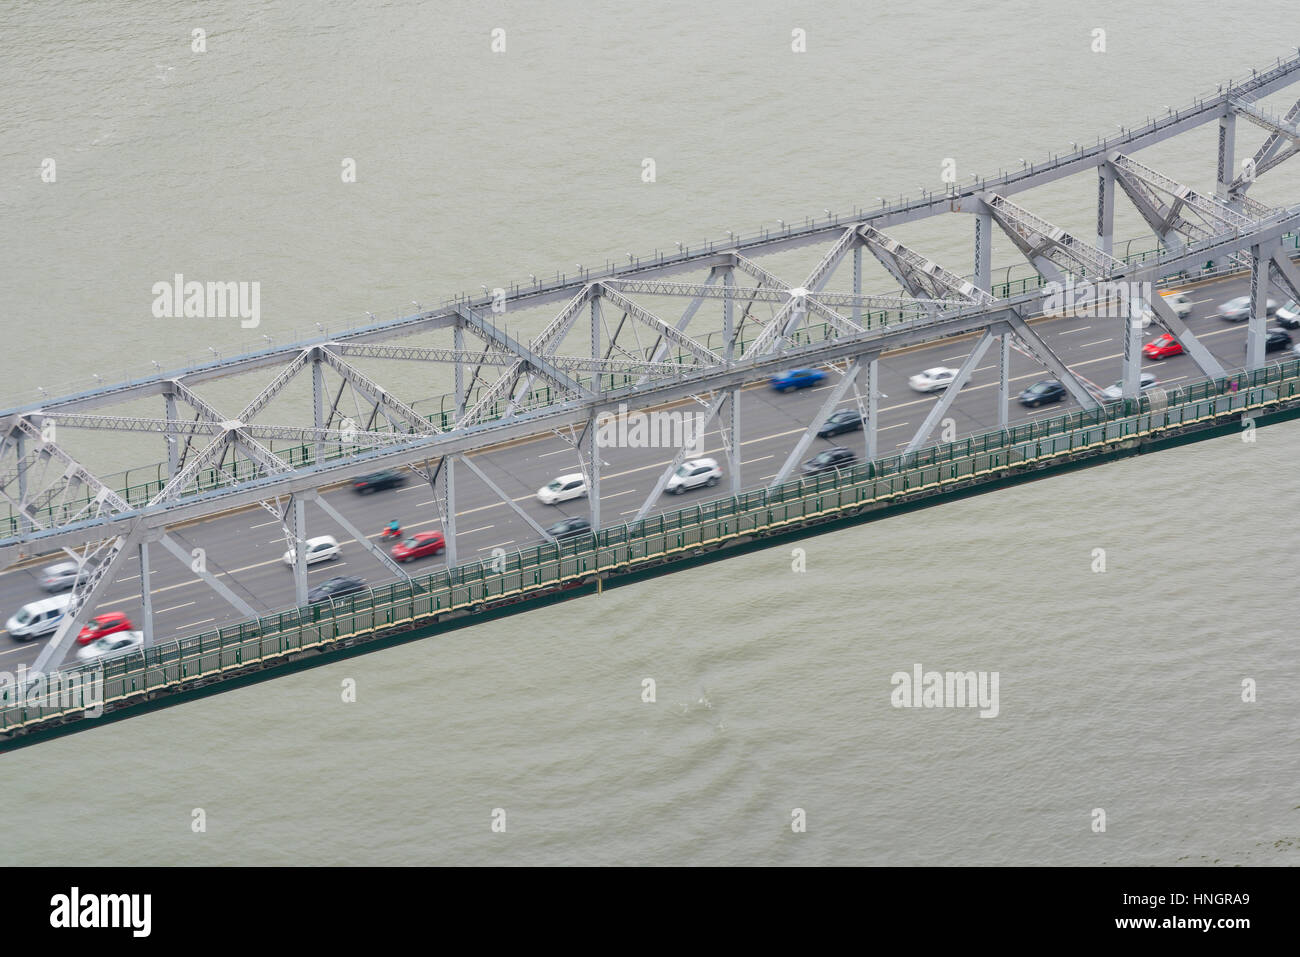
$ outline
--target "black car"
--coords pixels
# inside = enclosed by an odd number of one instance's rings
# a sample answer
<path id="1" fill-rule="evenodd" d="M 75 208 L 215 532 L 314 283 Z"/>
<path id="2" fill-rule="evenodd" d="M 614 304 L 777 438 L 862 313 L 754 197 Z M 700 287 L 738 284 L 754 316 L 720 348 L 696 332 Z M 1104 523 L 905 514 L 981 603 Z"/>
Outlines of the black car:
<path id="1" fill-rule="evenodd" d="M 308 594 L 308 603 L 317 603 L 331 600 L 361 591 L 364 591 L 367 587 L 363 581 L 355 577 L 341 576 L 329 579 L 310 590 Z"/>
<path id="2" fill-rule="evenodd" d="M 1270 353 L 1276 351 L 1289 349 L 1292 344 L 1292 338 L 1287 332 L 1280 329 L 1271 329 L 1267 331 L 1265 343 L 1265 353 Z"/>
<path id="3" fill-rule="evenodd" d="M 590 524 L 586 519 L 573 517 L 561 521 L 547 528 L 547 533 L 555 539 L 563 539 L 588 533 L 592 530 Z"/>
<path id="4" fill-rule="evenodd" d="M 811 475 L 832 470 L 851 467 L 856 463 L 856 456 L 850 449 L 842 447 L 834 447 L 820 453 L 813 458 L 802 464 L 801 471 L 806 475 Z"/>
<path id="5" fill-rule="evenodd" d="M 353 489 L 360 494 L 368 494 L 382 490 L 400 487 L 406 483 L 406 475 L 402 472 L 395 470 L 384 470 L 360 477 L 353 482 Z"/>
<path id="6" fill-rule="evenodd" d="M 1024 390 L 1018 397 L 1021 404 L 1027 407 L 1035 407 L 1048 403 L 1063 401 L 1067 396 L 1067 391 L 1061 382 L 1049 379 L 1038 382 Z"/>
<path id="7" fill-rule="evenodd" d="M 816 435 L 823 438 L 845 432 L 860 430 L 862 426 L 862 414 L 855 410 L 841 410 L 828 417 L 819 429 Z"/>

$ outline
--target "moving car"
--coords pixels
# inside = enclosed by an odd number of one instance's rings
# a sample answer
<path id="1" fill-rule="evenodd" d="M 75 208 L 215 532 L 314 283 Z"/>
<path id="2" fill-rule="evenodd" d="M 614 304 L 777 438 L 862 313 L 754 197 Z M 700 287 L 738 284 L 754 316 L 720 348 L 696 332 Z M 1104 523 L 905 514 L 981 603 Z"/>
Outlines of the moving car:
<path id="1" fill-rule="evenodd" d="M 946 367 L 932 367 L 910 377 L 909 382 L 910 387 L 917 391 L 928 393 L 943 390 L 953 382 L 959 370 Z"/>
<path id="2" fill-rule="evenodd" d="M 6 622 L 5 628 L 12 637 L 18 640 L 27 640 L 49 634 L 57 630 L 71 601 L 72 595 L 62 595 L 26 604 Z"/>
<path id="3" fill-rule="evenodd" d="M 407 477 L 405 473 L 395 470 L 384 470 L 362 476 L 354 480 L 352 488 L 359 494 L 370 494 L 382 490 L 401 487 L 405 484 Z"/>
<path id="4" fill-rule="evenodd" d="M 1113 400 L 1123 399 L 1123 379 L 1116 381 L 1113 385 L 1102 390 L 1101 394 L 1104 399 Z M 1158 379 L 1151 373 L 1140 373 L 1139 392 L 1144 392 L 1158 385 Z"/>
<path id="5" fill-rule="evenodd" d="M 851 467 L 856 463 L 856 457 L 852 450 L 844 447 L 834 447 L 820 453 L 816 456 L 802 464 L 801 471 L 806 475 L 812 475 L 828 471 Z"/>
<path id="6" fill-rule="evenodd" d="M 705 486 L 711 487 L 717 484 L 722 475 L 722 471 L 715 460 L 711 458 L 702 458 L 684 462 L 668 480 L 665 490 L 674 494 L 681 494 L 688 490 Z"/>
<path id="7" fill-rule="evenodd" d="M 1183 354 L 1184 350 L 1180 342 L 1170 333 L 1165 333 L 1143 347 L 1142 351 L 1144 356 L 1151 359 L 1158 360 Z"/>
<path id="8" fill-rule="evenodd" d="M 1189 317 L 1193 308 L 1192 304 L 1186 293 L 1180 291 L 1160 292 L 1159 294 L 1167 305 L 1168 304 L 1178 318 L 1185 319 Z M 1147 303 L 1138 298 L 1132 298 L 1129 303 L 1129 317 L 1140 317 L 1140 323 L 1143 330 L 1155 320 L 1154 310 Z"/>
<path id="9" fill-rule="evenodd" d="M 341 549 L 338 543 L 332 536 L 320 536 L 306 540 L 306 549 L 305 554 L 306 564 L 310 565 L 317 562 L 338 559 Z M 296 563 L 296 548 L 287 551 L 282 555 L 282 560 L 285 565 L 292 566 Z"/>
<path id="10" fill-rule="evenodd" d="M 407 562 L 415 559 L 439 554 L 445 550 L 445 542 L 443 534 L 435 531 L 418 533 L 409 537 L 392 548 L 390 553 L 394 559 L 401 562 Z"/>
<path id="11" fill-rule="evenodd" d="M 87 645 L 108 635 L 123 631 L 128 631 L 132 629 L 132 624 L 125 614 L 121 612 L 109 612 L 95 616 L 92 622 L 82 628 L 76 640 L 78 645 Z"/>
<path id="12" fill-rule="evenodd" d="M 1249 318 L 1250 302 L 1250 296 L 1240 296 L 1221 304 L 1219 308 L 1221 317 L 1226 320 L 1234 322 L 1245 321 Z M 1270 316 L 1278 309 L 1278 304 L 1273 299 L 1267 299 L 1266 315 Z"/>
<path id="13" fill-rule="evenodd" d="M 775 375 L 770 381 L 771 388 L 779 392 L 783 392 L 811 387 L 816 385 L 825 379 L 827 373 L 818 369 L 794 369 Z"/>
<path id="14" fill-rule="evenodd" d="M 818 430 L 817 436 L 823 438 L 845 432 L 856 431 L 862 428 L 862 416 L 860 412 L 846 409 L 838 411 L 828 417 Z"/>
<path id="15" fill-rule="evenodd" d="M 590 523 L 586 519 L 574 517 L 566 519 L 551 526 L 546 529 L 547 534 L 556 539 L 563 539 L 585 534 L 591 531 Z"/>
<path id="16" fill-rule="evenodd" d="M 1062 401 L 1068 394 L 1062 383 L 1056 380 L 1050 379 L 1041 381 L 1030 386 L 1021 393 L 1018 398 L 1021 404 L 1027 407 L 1036 407 L 1048 403 Z"/>
<path id="17" fill-rule="evenodd" d="M 365 590 L 367 586 L 361 579 L 347 576 L 339 576 L 327 580 L 308 591 L 308 602 L 312 604 L 331 600 Z"/>
<path id="18" fill-rule="evenodd" d="M 1292 299 L 1276 310 L 1274 317 L 1278 325 L 1288 329 L 1295 329 L 1300 328 L 1300 301 Z"/>
<path id="19" fill-rule="evenodd" d="M 536 492 L 537 499 L 543 504 L 554 505 L 564 501 L 586 496 L 588 491 L 585 477 L 580 473 L 573 473 L 560 476 Z"/>
<path id="20" fill-rule="evenodd" d="M 1292 338 L 1286 331 L 1279 329 L 1266 329 L 1265 350 L 1265 354 L 1277 351 L 1289 349 L 1292 344 Z"/>
<path id="21" fill-rule="evenodd" d="M 48 566 L 42 570 L 40 582 L 43 588 L 50 592 L 58 592 L 72 588 L 78 578 L 84 580 L 90 573 L 75 561 L 65 561 Z"/>
<path id="22" fill-rule="evenodd" d="M 120 631 L 102 637 L 78 650 L 76 656 L 79 661 L 88 661 L 117 656 L 141 649 L 144 642 L 144 634 L 140 631 Z"/>

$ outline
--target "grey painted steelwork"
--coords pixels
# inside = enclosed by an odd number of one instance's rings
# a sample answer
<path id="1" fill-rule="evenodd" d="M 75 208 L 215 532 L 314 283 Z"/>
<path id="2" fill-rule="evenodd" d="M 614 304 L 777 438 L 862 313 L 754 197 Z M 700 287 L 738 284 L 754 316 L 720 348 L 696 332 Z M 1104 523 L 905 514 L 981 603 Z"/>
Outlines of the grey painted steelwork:
<path id="1" fill-rule="evenodd" d="M 691 400 L 704 405 L 706 424 L 725 409 L 721 430 L 734 492 L 741 491 L 740 390 L 794 366 L 838 365 L 847 370 L 781 467 L 787 475 L 833 408 L 851 389 L 864 419 L 864 452 L 877 456 L 878 356 L 890 350 L 978 334 L 956 380 L 906 446 L 909 452 L 922 446 L 995 338 L 999 340 L 998 421 L 1007 422 L 1010 347 L 1016 339 L 1086 408 L 1097 406 L 1094 388 L 1065 365 L 1025 321 L 1043 312 L 1040 291 L 995 299 L 991 282 L 992 225 L 995 221 L 1047 281 L 1154 281 L 1208 261 L 1251 261 L 1257 310 L 1271 281 L 1296 291 L 1297 271 L 1277 247 L 1280 236 L 1300 226 L 1300 207 L 1274 211 L 1244 195 L 1255 176 L 1296 152 L 1298 104 L 1282 117 L 1261 108 L 1259 99 L 1300 79 L 1299 56 L 1169 115 L 1053 160 L 920 199 L 816 219 L 671 255 L 659 254 L 547 281 L 511 285 L 502 295 L 459 298 L 413 315 L 25 406 L 0 416 L 0 497 L 16 520 L 0 548 L 5 565 L 24 553 L 84 548 L 93 568 L 90 582 L 73 588 L 74 604 L 54 647 L 92 611 L 98 588 L 127 552 L 145 557 L 152 540 L 177 553 L 165 529 L 224 510 L 286 499 L 292 503 L 294 541 L 305 539 L 305 503 L 314 500 L 398 575 L 403 571 L 315 492 L 380 468 L 410 468 L 429 482 L 442 517 L 449 564 L 456 563 L 456 458 L 543 534 L 467 456 L 474 451 L 549 431 L 583 430 L 576 442 L 589 482 L 591 524 L 600 527 L 598 415 L 619 409 L 646 410 Z M 65 449 L 62 435 L 80 429 L 157 433 L 166 439 L 165 482 L 145 504 L 127 502 Z M 1135 160 L 1132 153 L 1209 122 L 1220 124 L 1216 195 L 1202 195 Z M 450 429 L 429 420 L 347 360 L 451 364 L 455 381 Z M 1097 237 L 1085 243 L 1007 197 L 1091 169 L 1098 175 Z M 975 217 L 973 283 L 891 238 L 883 230 L 950 211 Z M 1112 256 L 1116 181 L 1167 248 L 1158 258 L 1132 266 Z M 194 392 L 195 385 L 264 369 L 276 374 L 234 417 L 226 417 Z M 254 422 L 309 365 L 313 382 L 311 424 L 276 425 Z M 488 308 L 530 308 L 563 303 L 541 333 L 525 344 L 485 319 Z M 830 243 L 801 286 L 790 286 L 753 257 Z M 1249 177 L 1232 177 L 1236 115 L 1270 130 Z M 1150 296 L 1154 314 L 1210 376 L 1224 371 L 1159 296 Z M 893 294 L 862 294 L 862 249 L 872 252 L 902 289 Z M 98 408 L 162 395 L 162 418 L 100 414 Z M 1137 330 L 1125 338 L 1124 393 L 1136 396 L 1141 360 Z M 684 297 L 690 301 L 677 321 L 667 322 L 633 296 Z M 585 310 L 590 316 L 590 345 L 567 357 L 559 349 Z M 706 303 L 719 302 L 720 328 L 687 334 Z M 393 339 L 447 330 L 451 348 L 405 345 Z M 687 450 L 681 449 L 636 514 L 641 518 L 652 508 Z M 851 293 L 825 291 L 843 258 L 852 258 Z M 292 467 L 275 443 L 295 443 L 313 454 Z M 1251 322 L 1251 365 L 1260 360 L 1262 321 Z M 303 548 L 294 568 L 297 598 L 305 602 Z M 360 422 L 341 412 L 345 393 L 355 402 Z M 146 628 L 151 631 L 149 598 L 141 597 Z M 466 349 L 465 333 L 481 341 L 482 349 Z M 702 283 L 681 274 L 708 270 Z"/>

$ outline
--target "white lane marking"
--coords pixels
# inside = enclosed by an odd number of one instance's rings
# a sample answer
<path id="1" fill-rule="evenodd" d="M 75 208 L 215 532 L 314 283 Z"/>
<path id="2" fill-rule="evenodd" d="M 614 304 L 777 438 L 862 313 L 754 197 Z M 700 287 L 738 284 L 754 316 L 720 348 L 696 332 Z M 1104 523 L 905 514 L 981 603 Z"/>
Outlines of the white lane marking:
<path id="1" fill-rule="evenodd" d="M 1080 332 L 1085 331 L 1091 328 L 1091 325 L 1065 331 L 1058 333 L 1061 335 L 1065 335 L 1074 334 Z"/>
<path id="2" fill-rule="evenodd" d="M 196 604 L 195 600 L 183 604 L 162 609 L 159 609 L 154 612 L 155 615 L 162 614 L 166 612 L 173 611 Z"/>
<path id="3" fill-rule="evenodd" d="M 181 630 L 216 621 L 216 618 L 209 618 L 179 626 L 174 630 Z"/>
<path id="4" fill-rule="evenodd" d="M 1088 348 L 1088 347 L 1113 341 L 1113 338 L 1109 338 L 1107 339 L 1099 340 L 1081 345 L 1079 348 Z"/>

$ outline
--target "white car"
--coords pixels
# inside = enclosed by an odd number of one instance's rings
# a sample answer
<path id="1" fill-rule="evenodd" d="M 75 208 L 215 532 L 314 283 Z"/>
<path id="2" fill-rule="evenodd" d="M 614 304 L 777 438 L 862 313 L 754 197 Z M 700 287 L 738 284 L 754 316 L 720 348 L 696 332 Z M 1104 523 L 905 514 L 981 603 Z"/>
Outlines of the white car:
<path id="1" fill-rule="evenodd" d="M 1292 299 L 1277 309 L 1274 315 L 1278 325 L 1288 329 L 1300 328 L 1300 301 Z"/>
<path id="2" fill-rule="evenodd" d="M 665 488 L 670 493 L 681 494 L 690 489 L 706 486 L 711 487 L 716 485 L 723 474 L 716 461 L 710 457 L 685 461 L 670 478 Z"/>
<path id="3" fill-rule="evenodd" d="M 1249 296 L 1240 296 L 1220 305 L 1220 314 L 1223 319 L 1234 322 L 1246 321 L 1249 317 L 1251 302 Z M 1271 316 L 1278 308 L 1277 302 L 1269 297 L 1266 301 L 1266 316 Z"/>
<path id="4" fill-rule="evenodd" d="M 1192 304 L 1185 292 L 1175 291 L 1159 293 L 1180 319 L 1186 319 L 1192 312 Z"/>
<path id="5" fill-rule="evenodd" d="M 109 634 L 93 642 L 78 650 L 77 659 L 81 661 L 88 661 L 117 656 L 138 650 L 143 646 L 144 638 L 142 631 L 122 631 Z"/>
<path id="6" fill-rule="evenodd" d="M 1103 398 L 1110 400 L 1117 400 L 1123 398 L 1123 379 L 1102 390 L 1101 394 Z M 1139 391 L 1144 392 L 1158 385 L 1158 379 L 1151 373 L 1141 373 Z"/>
<path id="7" fill-rule="evenodd" d="M 935 367 L 923 371 L 910 377 L 909 384 L 914 390 L 922 392 L 933 392 L 945 389 L 952 383 L 957 375 L 958 370 L 946 367 Z"/>
<path id="8" fill-rule="evenodd" d="M 338 543 L 332 536 L 320 536 L 306 540 L 305 558 L 308 565 L 323 561 L 337 559 L 342 551 Z M 296 564 L 296 549 L 290 549 L 283 554 L 282 559 L 285 565 L 292 566 Z"/>
<path id="9" fill-rule="evenodd" d="M 554 505 L 561 502 L 586 496 L 588 492 L 585 477 L 580 473 L 572 473 L 560 476 L 537 491 L 536 496 L 541 503 L 548 505 Z"/>

